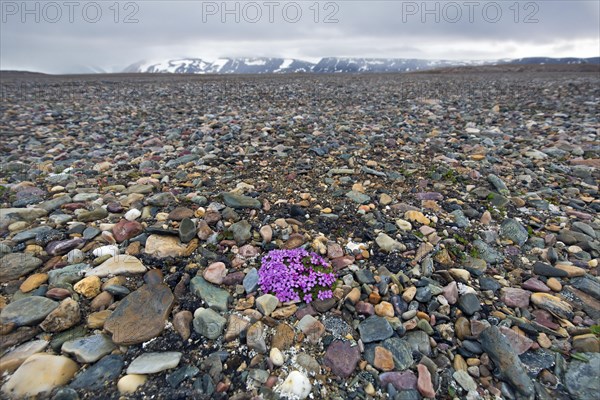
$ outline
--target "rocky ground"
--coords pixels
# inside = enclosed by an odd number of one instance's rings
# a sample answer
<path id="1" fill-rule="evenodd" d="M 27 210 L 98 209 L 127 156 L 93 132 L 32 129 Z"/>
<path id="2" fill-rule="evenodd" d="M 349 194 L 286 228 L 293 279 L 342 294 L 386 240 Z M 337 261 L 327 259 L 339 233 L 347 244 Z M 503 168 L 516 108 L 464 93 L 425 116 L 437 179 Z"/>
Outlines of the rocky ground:
<path id="1" fill-rule="evenodd" d="M 5 75 L 1 81 L 0 262 L 0 383 L 3 397 L 70 399 L 123 398 L 274 399 L 288 397 L 319 399 L 595 399 L 600 391 L 600 283 L 597 276 L 600 252 L 599 137 L 600 78 L 597 73 L 571 72 L 504 73 L 495 71 L 487 74 L 224 77 L 118 76 L 57 77 Z M 333 265 L 339 281 L 332 300 L 283 304 L 257 287 L 261 256 L 270 250 L 303 246 L 321 254 Z"/>

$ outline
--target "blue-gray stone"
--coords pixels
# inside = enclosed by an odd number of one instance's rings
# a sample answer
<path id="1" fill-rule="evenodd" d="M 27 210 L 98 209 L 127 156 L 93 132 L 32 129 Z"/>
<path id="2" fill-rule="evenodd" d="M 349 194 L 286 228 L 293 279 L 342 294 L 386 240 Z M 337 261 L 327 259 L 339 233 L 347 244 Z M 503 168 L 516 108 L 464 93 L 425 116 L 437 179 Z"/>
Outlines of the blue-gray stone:
<path id="1" fill-rule="evenodd" d="M 261 205 L 260 201 L 254 198 L 248 196 L 235 194 L 226 192 L 222 192 L 221 195 L 225 204 L 229 207 L 236 209 L 251 208 L 256 209 L 260 209 Z"/>
<path id="2" fill-rule="evenodd" d="M 228 304 L 231 300 L 231 297 L 228 291 L 219 288 L 209 283 L 202 276 L 195 276 L 190 283 L 190 291 L 194 294 L 199 297 L 207 303 L 209 307 L 218 311 L 227 311 Z"/>
<path id="3" fill-rule="evenodd" d="M 49 271 L 48 274 L 49 280 L 49 284 L 55 286 L 59 286 L 66 283 L 73 284 L 77 282 L 82 279 L 86 270 L 90 269 L 89 265 L 85 263 L 80 263 L 67 266 L 63 268 Z"/>
<path id="4" fill-rule="evenodd" d="M 0 320 L 3 324 L 14 323 L 18 326 L 31 325 L 37 324 L 45 319 L 48 314 L 58 307 L 59 303 L 45 297 L 37 296 L 29 296 L 12 302 L 2 309 L 0 313 Z"/>
<path id="5" fill-rule="evenodd" d="M 53 229 L 49 226 L 47 225 L 44 225 L 24 231 L 20 232 L 13 237 L 12 241 L 19 243 L 35 238 L 38 233 L 42 233 L 51 231 Z"/>
<path id="6" fill-rule="evenodd" d="M 346 193 L 345 196 L 354 202 L 360 204 L 364 204 L 370 202 L 371 200 L 370 196 L 360 192 L 352 190 Z"/>
<path id="7" fill-rule="evenodd" d="M 95 390 L 102 389 L 114 383 L 119 376 L 123 368 L 124 364 L 123 356 L 114 354 L 106 356 L 83 372 L 77 375 L 73 381 L 68 386 L 75 389 L 82 389 Z"/>
<path id="8" fill-rule="evenodd" d="M 246 275 L 243 280 L 243 286 L 246 292 L 246 293 L 250 293 L 254 292 L 258 289 L 258 285 L 259 277 L 258 272 L 256 268 L 252 268 Z"/>
<path id="9" fill-rule="evenodd" d="M 84 337 L 73 340 L 66 341 L 61 348 L 62 352 L 73 356 L 81 363 L 91 363 L 95 362 L 104 356 L 112 352 L 117 347 L 108 336 L 103 334 L 98 334 Z"/>
<path id="10" fill-rule="evenodd" d="M 585 362 L 572 360 L 566 372 L 565 384 L 569 393 L 577 400 L 585 400 L 597 398 L 600 391 L 600 380 L 598 376 L 598 371 L 600 371 L 600 353 L 581 353 L 589 361 Z"/>
<path id="11" fill-rule="evenodd" d="M 363 343 L 367 343 L 384 340 L 392 336 L 394 331 L 388 321 L 384 318 L 377 316 L 371 316 L 360 323 L 358 329 Z"/>
<path id="12" fill-rule="evenodd" d="M 515 243 L 521 246 L 526 242 L 529 237 L 528 231 L 525 228 L 520 222 L 512 218 L 508 218 L 503 221 L 500 228 L 500 235 L 505 238 L 509 239 Z"/>
<path id="13" fill-rule="evenodd" d="M 464 214 L 462 210 L 455 210 L 450 214 L 454 216 L 454 223 L 457 227 L 461 228 L 465 228 L 469 226 L 470 225 L 470 221 L 469 220 Z"/>
<path id="14" fill-rule="evenodd" d="M 32 256 L 33 255 L 22 253 L 11 253 L 3 256 L 0 260 L 0 283 L 4 283 L 9 281 L 14 280 L 31 272 L 37 268 L 42 264 L 42 260 Z"/>
<path id="15" fill-rule="evenodd" d="M 407 369 L 412 366 L 413 362 L 412 352 L 411 348 L 409 344 L 406 340 L 395 337 L 391 337 L 383 341 L 382 346 L 391 352 L 393 357 L 394 363 L 396 370 L 402 371 Z"/>
<path id="16" fill-rule="evenodd" d="M 495 264 L 502 263 L 504 259 L 503 255 L 493 248 L 486 243 L 480 240 L 475 240 L 473 243 L 474 246 L 478 251 L 483 259 L 491 264 Z"/>
<path id="17" fill-rule="evenodd" d="M 182 382 L 186 379 L 191 378 L 195 376 L 199 373 L 199 369 L 192 365 L 188 365 L 178 369 L 171 374 L 167 375 L 166 380 L 169 385 L 174 388 L 177 388 L 181 382 Z"/>

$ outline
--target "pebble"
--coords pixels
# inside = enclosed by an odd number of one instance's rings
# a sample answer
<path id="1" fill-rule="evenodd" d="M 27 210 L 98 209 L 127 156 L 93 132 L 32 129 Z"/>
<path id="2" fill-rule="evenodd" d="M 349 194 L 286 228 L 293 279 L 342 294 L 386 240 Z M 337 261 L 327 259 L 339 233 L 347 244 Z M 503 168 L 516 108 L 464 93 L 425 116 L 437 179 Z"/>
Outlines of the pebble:
<path id="1" fill-rule="evenodd" d="M 59 303 L 44 297 L 38 296 L 30 296 L 11 302 L 0 311 L 0 321 L 3 324 L 14 323 L 17 327 L 27 325 L 34 325 L 44 320 L 47 316 L 49 314 L 59 306 Z"/>
<path id="2" fill-rule="evenodd" d="M 152 374 L 177 367 L 183 354 L 179 352 L 151 352 L 149 353 L 144 353 L 133 360 L 129 365 L 126 371 L 127 375 L 136 374 L 142 374 L 140 375 Z"/>
<path id="3" fill-rule="evenodd" d="M 76 358 L 78 362 L 85 363 L 93 363 L 114 350 L 116 346 L 107 335 L 101 334 L 95 334 L 97 335 L 88 336 L 64 342 L 61 348 L 63 353 L 69 354 Z"/>
<path id="4" fill-rule="evenodd" d="M 135 374 L 127 374 L 119 379 L 117 385 L 118 391 L 122 394 L 130 394 L 135 392 L 138 388 L 146 383 L 147 379 L 147 375 Z"/>
<path id="5" fill-rule="evenodd" d="M 278 391 L 283 395 L 285 395 L 302 400 L 307 398 L 311 392 L 312 388 L 310 381 L 302 372 L 295 370 L 289 373 L 289 374 L 280 386 L 279 385 Z"/>
<path id="6" fill-rule="evenodd" d="M 144 285 L 121 300 L 118 305 L 104 323 L 104 327 L 108 332 L 112 333 L 112 340 L 119 345 L 129 345 L 144 342 L 161 334 L 165 327 L 165 322 L 171 310 L 174 301 L 174 297 L 170 289 L 165 284 L 158 284 L 154 285 Z"/>
<path id="7" fill-rule="evenodd" d="M 2 387 L 2 391 L 7 397 L 24 398 L 47 394 L 55 388 L 62 386 L 69 382 L 79 369 L 77 363 L 67 357 L 39 353 L 30 356 L 15 372 Z"/>

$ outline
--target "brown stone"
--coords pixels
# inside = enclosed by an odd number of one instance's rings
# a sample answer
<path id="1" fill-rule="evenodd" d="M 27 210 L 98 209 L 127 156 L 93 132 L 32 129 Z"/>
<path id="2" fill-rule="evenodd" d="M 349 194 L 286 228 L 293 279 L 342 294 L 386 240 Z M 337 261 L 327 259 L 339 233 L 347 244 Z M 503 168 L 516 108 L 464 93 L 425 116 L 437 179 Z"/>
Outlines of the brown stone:
<path id="1" fill-rule="evenodd" d="M 96 296 L 100 293 L 101 279 L 97 276 L 90 276 L 81 280 L 74 285 L 74 290 L 78 293 L 82 295 L 87 298 L 92 298 Z"/>
<path id="2" fill-rule="evenodd" d="M 186 207 L 183 207 L 179 206 L 181 207 L 177 207 L 171 211 L 168 215 L 168 219 L 175 221 L 180 221 L 186 218 L 193 218 L 194 216 L 194 211 Z"/>
<path id="3" fill-rule="evenodd" d="M 39 326 L 46 332 L 60 332 L 72 327 L 79 322 L 81 318 L 79 304 L 71 298 L 66 298 L 60 303 L 58 307 L 49 314 Z"/>
<path id="4" fill-rule="evenodd" d="M 118 223 L 114 225 L 112 229 L 113 235 L 116 241 L 120 243 L 131 238 L 136 236 L 140 234 L 145 230 L 142 224 L 136 221 L 129 221 L 125 219 L 121 219 Z"/>
<path id="5" fill-rule="evenodd" d="M 47 297 L 54 300 L 61 300 L 71 296 L 71 292 L 67 289 L 61 288 L 51 288 L 53 289 L 49 289 L 46 293 L 46 297 Z"/>
<path id="6" fill-rule="evenodd" d="M 295 333 L 293 329 L 286 323 L 280 323 L 276 328 L 275 333 L 272 338 L 271 345 L 273 347 L 275 347 L 282 351 L 286 350 L 292 346 L 294 342 Z"/>
<path id="7" fill-rule="evenodd" d="M 106 321 L 104 327 L 109 332 L 113 334 L 112 339 L 116 344 L 123 345 L 130 345 L 144 342 L 161 334 L 164 329 L 166 321 L 173 305 L 174 297 L 169 288 L 163 284 L 145 285 L 130 294 L 121 301 L 112 314 Z"/>
<path id="8" fill-rule="evenodd" d="M 178 312 L 173 319 L 173 326 L 174 328 L 182 338 L 185 342 L 189 338 L 191 334 L 190 325 L 193 319 L 193 314 L 187 310 Z"/>
<path id="9" fill-rule="evenodd" d="M 385 348 L 380 346 L 375 346 L 375 353 L 373 365 L 377 368 L 382 371 L 391 371 L 394 367 L 394 363 L 393 356 L 391 352 Z"/>
<path id="10" fill-rule="evenodd" d="M 89 314 L 87 320 L 87 324 L 88 328 L 93 329 L 99 329 L 103 328 L 105 322 L 112 313 L 112 310 L 104 310 Z"/>
<path id="11" fill-rule="evenodd" d="M 247 320 L 235 314 L 231 314 L 228 319 L 227 327 L 224 336 L 224 341 L 228 342 L 240 337 L 241 333 L 247 330 L 251 323 Z"/>
<path id="12" fill-rule="evenodd" d="M 23 293 L 27 293 L 31 291 L 36 289 L 48 280 L 48 275 L 45 273 L 36 273 L 31 275 L 21 284 L 19 288 Z"/>
<path id="13" fill-rule="evenodd" d="M 112 294 L 106 291 L 104 291 L 101 293 L 93 299 L 90 305 L 91 310 L 94 311 L 98 311 L 107 309 L 113 302 L 114 300 Z"/>

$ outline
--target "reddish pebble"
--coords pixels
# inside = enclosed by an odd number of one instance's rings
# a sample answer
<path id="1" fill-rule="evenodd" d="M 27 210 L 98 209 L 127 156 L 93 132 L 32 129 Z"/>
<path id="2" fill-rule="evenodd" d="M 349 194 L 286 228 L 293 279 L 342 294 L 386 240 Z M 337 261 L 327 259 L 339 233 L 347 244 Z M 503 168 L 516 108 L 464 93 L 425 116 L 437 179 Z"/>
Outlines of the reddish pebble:
<path id="1" fill-rule="evenodd" d="M 435 398 L 436 394 L 431 381 L 431 375 L 429 371 L 426 366 L 422 364 L 417 364 L 418 374 L 417 387 L 422 396 L 430 398 Z"/>
<path id="2" fill-rule="evenodd" d="M 62 288 L 51 288 L 53 289 L 49 289 L 46 293 L 46 297 L 56 300 L 62 300 L 66 298 L 71 296 L 71 292 L 69 290 Z"/>

